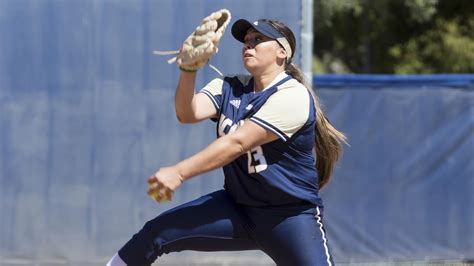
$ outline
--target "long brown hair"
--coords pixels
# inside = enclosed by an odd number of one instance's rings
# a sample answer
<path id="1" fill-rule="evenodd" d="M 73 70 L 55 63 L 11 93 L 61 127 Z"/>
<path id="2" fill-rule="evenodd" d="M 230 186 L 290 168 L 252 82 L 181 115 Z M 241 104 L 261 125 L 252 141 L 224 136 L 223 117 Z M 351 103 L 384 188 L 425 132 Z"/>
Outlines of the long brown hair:
<path id="1" fill-rule="evenodd" d="M 336 129 L 329 121 L 323 112 L 318 98 L 314 92 L 305 82 L 304 76 L 302 72 L 295 64 L 291 62 L 286 62 L 285 72 L 301 83 L 306 86 L 312 95 L 315 103 L 316 113 L 315 140 L 316 161 L 315 165 L 319 176 L 319 188 L 324 187 L 328 182 L 332 174 L 336 162 L 340 157 L 342 153 L 342 145 L 343 143 L 347 144 L 347 140 L 344 134 Z M 295 55 L 296 44 L 296 40 L 292 31 L 284 24 L 276 20 L 264 20 L 268 22 L 284 35 L 288 41 L 292 50 L 292 55 Z"/>

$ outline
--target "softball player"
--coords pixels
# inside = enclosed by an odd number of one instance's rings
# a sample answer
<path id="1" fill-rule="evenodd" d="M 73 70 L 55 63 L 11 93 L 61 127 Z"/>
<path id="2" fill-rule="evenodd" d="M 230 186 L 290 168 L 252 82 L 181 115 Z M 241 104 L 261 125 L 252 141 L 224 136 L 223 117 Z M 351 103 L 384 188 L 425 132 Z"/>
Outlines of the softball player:
<path id="1" fill-rule="evenodd" d="M 195 155 L 169 167 L 162 168 L 149 178 L 150 189 L 148 194 L 155 195 L 157 201 L 171 197 L 173 192 L 187 179 L 219 167 L 223 167 L 225 178 L 224 189 L 214 192 L 165 212 L 149 222 L 123 246 L 107 265 L 150 265 L 162 254 L 185 250 L 208 251 L 261 250 L 273 259 L 277 265 L 334 265 L 322 220 L 323 203 L 317 191 L 328 181 L 341 149 L 340 143 L 345 142 L 344 135 L 331 126 L 320 109 L 317 100 L 303 84 L 302 74 L 291 61 L 295 52 L 296 42 L 292 31 L 281 22 L 263 19 L 253 23 L 240 19 L 232 25 L 232 35 L 243 44 L 242 55 L 244 66 L 252 76 L 231 76 L 213 80 L 198 93 L 194 92 L 196 72 L 182 69 L 175 99 L 177 116 L 182 123 L 193 123 L 207 119 L 212 119 L 217 122 L 216 133 L 218 138 L 206 148 Z M 317 166 L 313 150 L 316 148 Z"/>

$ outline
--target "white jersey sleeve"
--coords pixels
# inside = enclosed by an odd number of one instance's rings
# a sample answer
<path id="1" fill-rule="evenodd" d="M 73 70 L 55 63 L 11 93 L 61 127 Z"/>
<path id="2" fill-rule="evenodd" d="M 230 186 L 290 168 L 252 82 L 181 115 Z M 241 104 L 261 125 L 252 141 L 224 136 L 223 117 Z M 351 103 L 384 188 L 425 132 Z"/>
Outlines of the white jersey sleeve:
<path id="1" fill-rule="evenodd" d="M 216 110 L 220 110 L 220 95 L 222 95 L 222 89 L 224 81 L 224 80 L 220 78 L 216 78 L 211 81 L 205 86 L 200 90 L 200 93 L 203 93 L 210 98 Z"/>
<path id="2" fill-rule="evenodd" d="M 305 125 L 308 120 L 310 113 L 310 108 L 314 108 L 310 101 L 310 97 L 312 97 L 307 88 L 302 84 L 295 80 L 291 80 L 278 87 L 278 91 L 271 95 L 262 107 L 249 119 L 252 121 L 269 130 L 277 135 L 281 138 L 286 141 L 294 134 Z"/>

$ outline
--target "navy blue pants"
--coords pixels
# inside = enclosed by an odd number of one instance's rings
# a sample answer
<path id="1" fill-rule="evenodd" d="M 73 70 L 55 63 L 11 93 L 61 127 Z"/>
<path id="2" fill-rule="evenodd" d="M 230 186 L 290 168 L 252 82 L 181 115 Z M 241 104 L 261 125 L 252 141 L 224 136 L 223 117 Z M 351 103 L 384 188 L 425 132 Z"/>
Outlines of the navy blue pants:
<path id="1" fill-rule="evenodd" d="M 158 257 L 165 253 L 187 250 L 202 251 L 224 251 L 261 250 L 270 256 L 277 265 L 299 266 L 334 265 L 332 258 L 329 252 L 327 240 L 321 219 L 320 208 L 312 205 L 301 205 L 270 207 L 252 207 L 235 204 L 224 189 L 204 196 L 195 200 L 172 209 L 147 222 L 142 229 L 129 240 L 118 252 L 119 256 L 129 265 L 151 265 Z"/>

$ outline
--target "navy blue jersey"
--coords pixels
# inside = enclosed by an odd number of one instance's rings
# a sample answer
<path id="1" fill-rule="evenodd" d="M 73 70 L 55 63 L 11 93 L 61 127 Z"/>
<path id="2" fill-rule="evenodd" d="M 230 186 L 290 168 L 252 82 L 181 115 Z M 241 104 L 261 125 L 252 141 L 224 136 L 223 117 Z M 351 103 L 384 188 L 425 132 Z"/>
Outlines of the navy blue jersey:
<path id="1" fill-rule="evenodd" d="M 210 97 L 217 111 L 217 137 L 233 132 L 246 121 L 252 121 L 280 137 L 276 140 L 254 148 L 227 165 L 223 167 L 225 178 L 225 188 L 237 203 L 253 206 L 264 206 L 290 204 L 302 202 L 308 202 L 322 207 L 322 201 L 318 194 L 318 175 L 314 164 L 315 160 L 314 154 L 316 113 L 314 103 L 310 93 L 304 85 L 282 72 L 268 87 L 259 92 L 255 92 L 253 86 L 254 82 L 251 76 L 236 76 L 213 80 L 200 91 Z"/>

